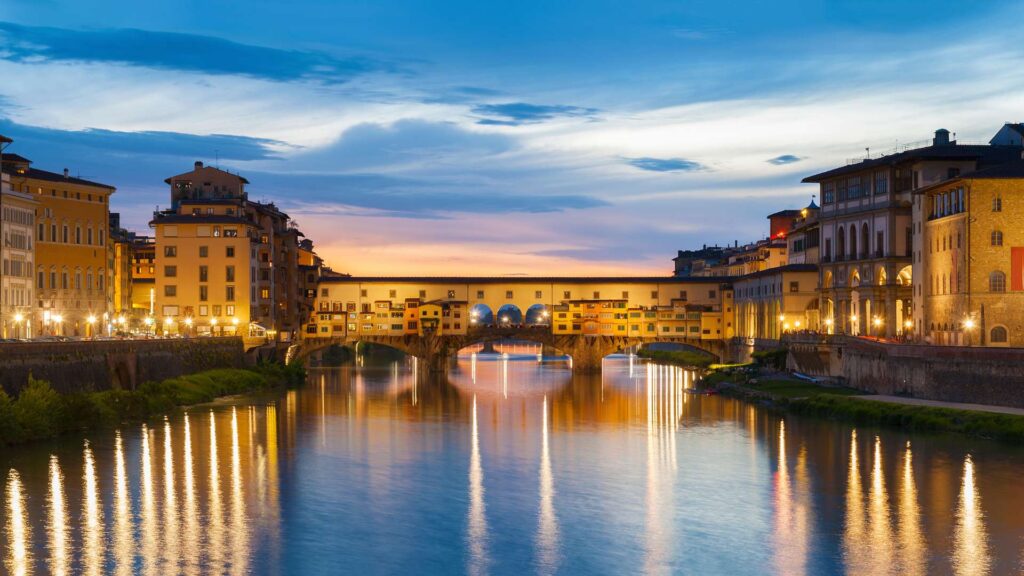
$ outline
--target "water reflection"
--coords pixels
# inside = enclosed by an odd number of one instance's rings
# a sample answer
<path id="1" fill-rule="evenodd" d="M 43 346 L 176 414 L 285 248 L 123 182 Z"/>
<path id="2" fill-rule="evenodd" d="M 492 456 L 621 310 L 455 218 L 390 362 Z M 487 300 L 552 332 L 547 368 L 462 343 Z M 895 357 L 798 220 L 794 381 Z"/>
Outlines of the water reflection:
<path id="1" fill-rule="evenodd" d="M 25 507 L 25 497 L 20 476 L 16 470 L 10 469 L 8 475 L 5 493 L 7 514 L 5 527 L 7 535 L 7 544 L 8 552 L 5 558 L 5 565 L 9 573 L 16 576 L 26 575 L 31 573 L 32 554 L 29 550 L 29 543 L 31 539 L 31 529 L 27 520 L 27 511 Z"/>
<path id="2" fill-rule="evenodd" d="M 469 557 L 468 572 L 474 575 L 487 573 L 487 529 L 484 499 L 483 474 L 480 458 L 479 433 L 476 396 L 472 402 L 471 421 L 471 443 L 469 473 L 469 492 L 468 537 Z"/>
<path id="3" fill-rule="evenodd" d="M 68 545 L 68 525 L 63 482 L 63 477 L 57 456 L 51 455 L 49 463 L 49 495 L 48 499 L 49 519 L 47 530 L 49 537 L 49 573 L 57 575 L 67 574 L 69 568 Z"/>
<path id="4" fill-rule="evenodd" d="M 969 454 L 964 460 L 963 473 L 956 516 L 956 525 L 954 537 L 953 565 L 957 576 L 975 576 L 989 573 L 990 561 L 987 535 L 981 505 L 980 495 L 977 493 L 974 463 Z"/>
<path id="5" fill-rule="evenodd" d="M 448 379 L 418 377 L 411 362 L 312 372 L 309 387 L 249 403 L 203 407 L 136 428 L 4 451 L 3 536 L 0 547 L 6 573 L 164 574 L 315 573 L 341 566 L 355 573 L 478 574 L 573 573 L 902 574 L 1003 574 L 1018 572 L 1024 521 L 1017 512 L 1024 453 L 998 444 L 843 427 L 830 422 L 785 417 L 725 398 L 692 394 L 693 374 L 627 357 L 606 360 L 602 376 L 574 375 L 565 363 L 478 352 L 459 358 Z"/>
<path id="6" fill-rule="evenodd" d="M 95 458 L 88 441 L 85 440 L 83 454 L 83 512 L 82 516 L 83 550 L 83 573 L 89 575 L 102 573 L 103 541 L 103 531 L 102 506 L 98 488 Z"/>

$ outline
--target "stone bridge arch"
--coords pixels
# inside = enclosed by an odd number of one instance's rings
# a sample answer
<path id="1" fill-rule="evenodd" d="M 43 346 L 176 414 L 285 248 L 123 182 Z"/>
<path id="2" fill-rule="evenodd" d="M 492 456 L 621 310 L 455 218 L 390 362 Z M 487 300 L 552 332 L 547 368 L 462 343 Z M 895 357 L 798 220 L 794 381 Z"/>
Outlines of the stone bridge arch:
<path id="1" fill-rule="evenodd" d="M 572 360 L 573 370 L 583 372 L 599 372 L 604 358 L 634 346 L 658 342 L 680 344 L 710 354 L 720 360 L 727 356 L 726 344 L 720 341 L 662 337 L 555 335 L 543 327 L 503 327 L 499 325 L 492 327 L 481 327 L 465 335 L 413 335 L 391 336 L 360 335 L 351 337 L 306 339 L 289 349 L 287 361 L 303 361 L 312 353 L 335 344 L 350 346 L 360 341 L 390 347 L 420 359 L 422 366 L 434 372 L 445 372 L 458 351 L 471 345 L 509 339 L 535 342 L 568 355 Z"/>

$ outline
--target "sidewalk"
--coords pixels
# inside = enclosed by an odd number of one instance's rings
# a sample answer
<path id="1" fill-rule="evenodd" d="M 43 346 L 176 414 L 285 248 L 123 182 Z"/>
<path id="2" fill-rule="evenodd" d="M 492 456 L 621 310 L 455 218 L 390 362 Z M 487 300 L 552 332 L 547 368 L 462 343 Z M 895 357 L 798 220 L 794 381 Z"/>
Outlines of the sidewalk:
<path id="1" fill-rule="evenodd" d="M 991 405 L 937 401 L 905 397 L 885 395 L 865 395 L 861 396 L 855 396 L 852 398 L 899 404 L 912 405 L 954 409 L 1024 416 L 1024 409 Z"/>

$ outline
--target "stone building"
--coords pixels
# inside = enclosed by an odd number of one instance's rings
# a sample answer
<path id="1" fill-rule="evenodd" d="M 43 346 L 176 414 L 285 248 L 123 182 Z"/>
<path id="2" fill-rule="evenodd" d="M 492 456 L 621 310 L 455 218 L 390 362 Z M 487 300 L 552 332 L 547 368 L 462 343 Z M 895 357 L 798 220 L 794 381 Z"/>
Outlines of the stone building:
<path id="1" fill-rule="evenodd" d="M 915 229 L 920 229 L 921 249 L 915 252 L 914 271 L 915 286 L 920 285 L 923 295 L 917 316 L 915 333 L 919 339 L 936 344 L 1024 347 L 1024 159 L 1019 161 L 974 171 L 918 190 L 914 201 Z"/>
<path id="2" fill-rule="evenodd" d="M 0 325 L 3 338 L 27 338 L 33 335 L 31 320 L 34 303 L 34 281 L 33 276 L 35 255 L 34 235 L 35 210 L 38 203 L 29 193 L 12 189 L 10 183 L 10 174 L 0 172 L 0 257 L 2 264 L 0 271 Z M 0 154 L 3 147 L 11 143 L 10 139 L 0 136 Z"/>
<path id="3" fill-rule="evenodd" d="M 976 170 L 1012 161 L 1020 157 L 1020 145 L 964 145 L 951 140 L 949 131 L 940 128 L 929 145 L 903 149 L 874 158 L 869 158 L 807 177 L 802 181 L 818 184 L 821 201 L 820 224 L 822 240 L 820 282 L 822 292 L 820 308 L 824 319 L 832 322 L 830 330 L 850 334 L 877 334 L 887 337 L 903 336 L 907 327 L 913 325 L 915 296 L 919 296 L 920 284 L 912 286 L 914 253 L 920 236 L 915 234 L 911 204 L 913 191 Z"/>
<path id="4" fill-rule="evenodd" d="M 115 191 L 115 187 L 71 176 L 68 169 L 55 173 L 32 167 L 31 160 L 15 154 L 3 154 L 2 169 L 9 176 L 12 189 L 37 201 L 34 240 L 35 254 L 35 310 L 30 319 L 34 335 L 47 334 L 77 336 L 98 335 L 109 319 L 109 258 L 107 243 L 110 198 Z"/>
<path id="5" fill-rule="evenodd" d="M 748 339 L 776 340 L 786 331 L 821 330 L 821 319 L 819 314 L 818 267 L 814 264 L 790 264 L 749 274 L 734 280 L 733 288 L 736 311 L 736 336 Z"/>
<path id="6" fill-rule="evenodd" d="M 199 334 L 255 334 L 287 339 L 299 332 L 307 297 L 299 270 L 299 231 L 289 217 L 272 203 L 250 201 L 245 188 L 249 183 L 244 177 L 196 161 L 192 171 L 172 176 L 164 181 L 171 187 L 171 208 L 155 213 L 150 225 L 155 229 L 155 323 L 169 331 L 187 331 Z"/>

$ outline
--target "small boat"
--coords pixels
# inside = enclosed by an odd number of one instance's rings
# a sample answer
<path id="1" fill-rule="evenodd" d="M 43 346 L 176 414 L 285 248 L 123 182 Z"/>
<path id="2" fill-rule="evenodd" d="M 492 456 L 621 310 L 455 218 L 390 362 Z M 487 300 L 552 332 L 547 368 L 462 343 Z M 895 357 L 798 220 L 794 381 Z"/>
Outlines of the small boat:
<path id="1" fill-rule="evenodd" d="M 820 379 L 812 376 L 797 372 L 793 372 L 793 376 L 801 380 L 816 384 L 820 383 Z"/>

